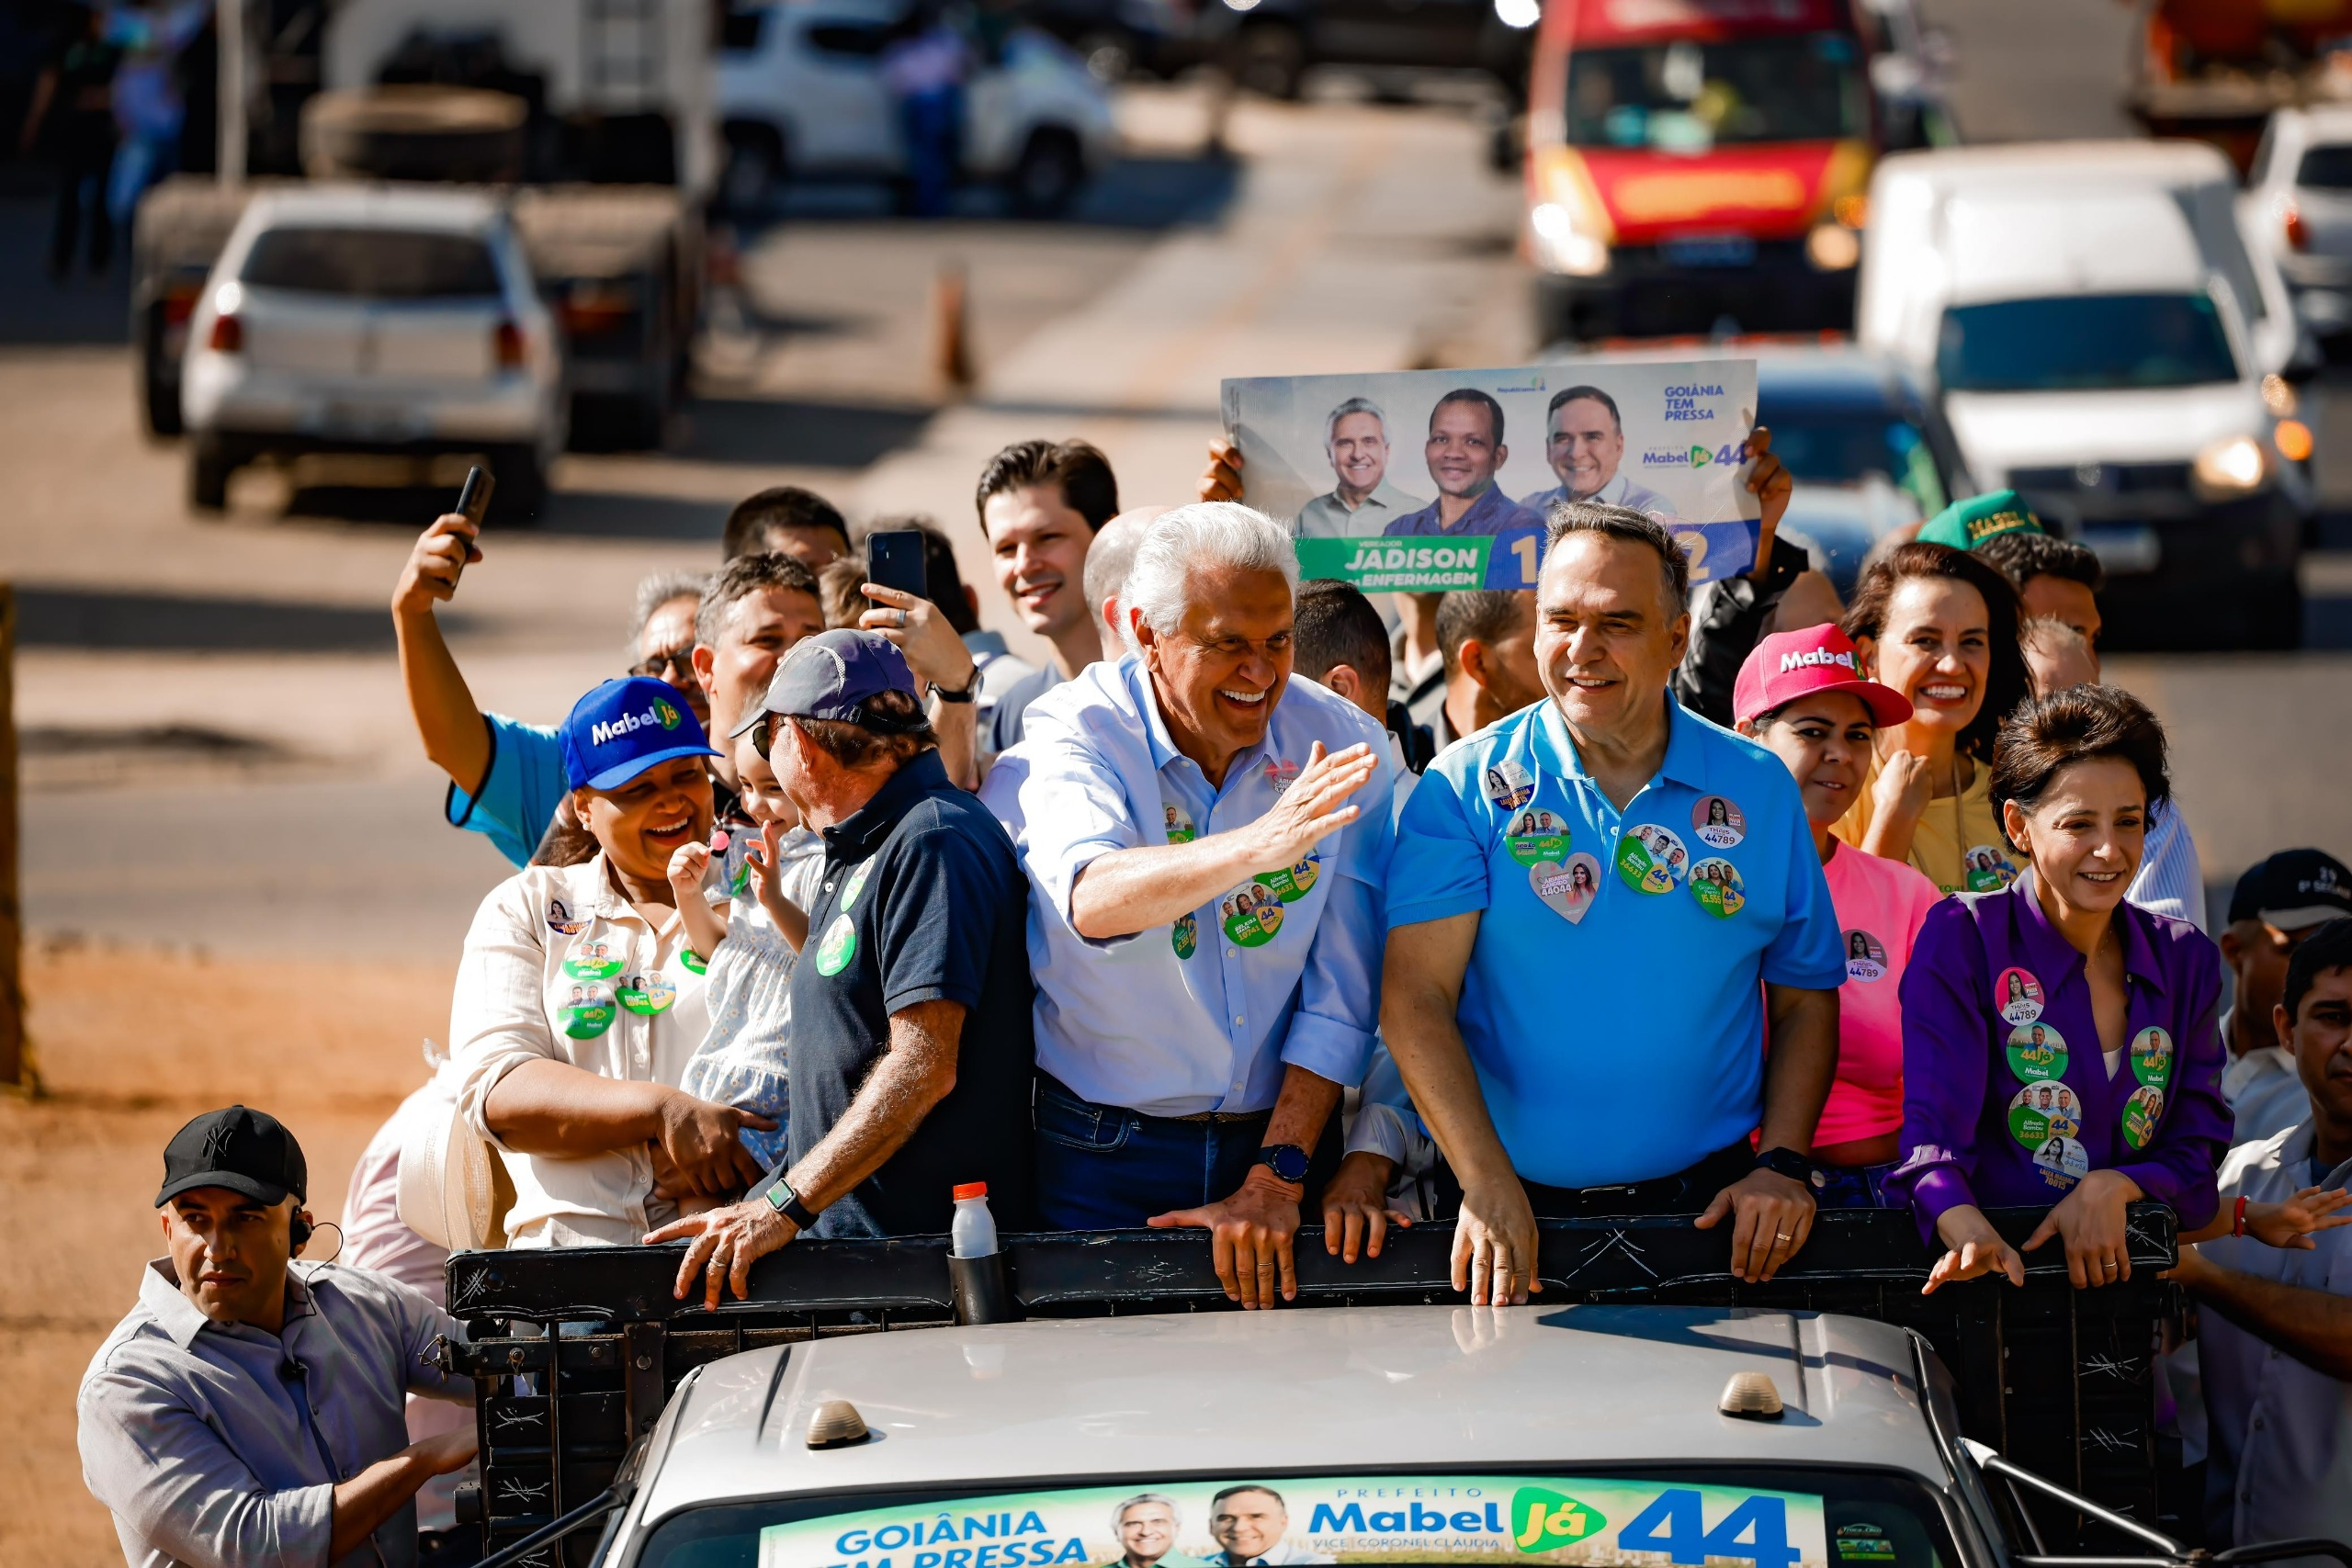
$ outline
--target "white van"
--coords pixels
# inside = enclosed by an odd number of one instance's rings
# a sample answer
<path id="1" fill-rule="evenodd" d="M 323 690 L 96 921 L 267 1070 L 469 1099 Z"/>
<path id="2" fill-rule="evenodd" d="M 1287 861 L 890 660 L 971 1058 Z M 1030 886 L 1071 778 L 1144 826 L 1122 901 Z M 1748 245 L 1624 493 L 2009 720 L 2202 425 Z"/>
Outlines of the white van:
<path id="1" fill-rule="evenodd" d="M 2315 505 L 2308 428 L 2290 419 L 2296 394 L 2279 372 L 2302 368 L 2312 352 L 2275 269 L 2252 261 L 2236 223 L 2233 174 L 2218 152 L 2196 143 L 2117 142 L 2024 145 L 1896 155 L 1881 163 L 1871 184 L 1858 317 L 1860 341 L 1905 360 L 1932 378 L 1970 468 L 1982 484 L 2018 489 L 2050 525 L 2096 549 L 2110 576 L 2105 604 L 2112 641 L 2159 647 L 2294 647 L 2300 640 L 2299 556 Z"/>

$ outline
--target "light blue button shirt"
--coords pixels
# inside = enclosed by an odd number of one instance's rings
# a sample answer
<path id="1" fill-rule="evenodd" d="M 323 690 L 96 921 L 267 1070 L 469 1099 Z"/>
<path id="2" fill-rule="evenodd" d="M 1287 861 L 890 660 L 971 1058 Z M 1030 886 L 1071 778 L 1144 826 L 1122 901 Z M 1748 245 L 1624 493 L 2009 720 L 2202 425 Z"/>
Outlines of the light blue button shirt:
<path id="1" fill-rule="evenodd" d="M 435 1338 L 459 1336 L 455 1319 L 409 1286 L 366 1269 L 298 1261 L 290 1266 L 286 1315 L 279 1335 L 240 1324 L 216 1325 L 179 1291 L 168 1259 L 156 1259 L 141 1272 L 138 1303 L 94 1356 L 78 1392 L 78 1440 L 87 1488 L 112 1513 L 126 1560 L 134 1568 L 170 1568 L 174 1564 L 326 1564 L 331 1544 L 334 1487 L 406 1447 L 405 1394 L 471 1402 L 470 1381 L 441 1372 L 430 1359 Z M 417 1560 L 416 1510 L 408 1502 L 340 1562 L 406 1568 Z"/>
<path id="2" fill-rule="evenodd" d="M 1304 679 L 1288 681 L 1261 742 L 1236 756 L 1219 789 L 1171 743 L 1141 661 L 1132 655 L 1114 665 L 1098 662 L 1031 705 L 1023 740 L 996 761 L 981 794 L 1013 839 L 1033 886 L 1027 942 L 1037 989 L 1035 1016 L 1038 1066 L 1083 1099 L 1158 1116 L 1255 1111 L 1274 1104 L 1287 1063 L 1348 1086 L 1363 1078 L 1377 1024 L 1383 937 L 1381 888 L 1394 836 L 1390 806 L 1393 774 L 1383 731 L 1348 701 Z M 1244 889 L 1228 890 L 1185 919 L 1101 942 L 1080 937 L 1070 923 L 1070 894 L 1082 869 L 1106 852 L 1170 843 L 1170 822 L 1200 837 L 1239 829 L 1263 816 L 1303 766 L 1316 740 L 1331 751 L 1367 742 L 1380 764 L 1351 800 L 1362 807 L 1356 821 L 1324 839 L 1294 879 L 1266 867 L 1272 883 L 1244 895 L 1264 918 L 1236 911 L 1234 929 L 1261 939 L 1250 946 L 1227 930 L 1223 907 Z"/>
<path id="3" fill-rule="evenodd" d="M 1522 1179 L 1565 1188 L 1614 1185 L 1672 1174 L 1747 1135 L 1760 1122 L 1764 1016 L 1759 981 L 1835 992 L 1846 976 L 1835 911 L 1792 777 L 1773 755 L 1667 700 L 1671 728 L 1662 767 L 1621 814 L 1585 771 L 1555 702 L 1537 703 L 1448 748 L 1423 774 L 1402 818 L 1387 885 L 1390 929 L 1477 911 L 1481 916 L 1458 1007 L 1458 1023 L 1500 1140 Z M 1643 892 L 1620 871 L 1621 846 L 1660 827 L 1635 865 L 1657 861 L 1663 891 Z M 1736 908 L 1719 895 L 1726 862 L 1736 880 Z M 1724 822 L 1711 824 L 1710 800 L 1724 802 Z"/>

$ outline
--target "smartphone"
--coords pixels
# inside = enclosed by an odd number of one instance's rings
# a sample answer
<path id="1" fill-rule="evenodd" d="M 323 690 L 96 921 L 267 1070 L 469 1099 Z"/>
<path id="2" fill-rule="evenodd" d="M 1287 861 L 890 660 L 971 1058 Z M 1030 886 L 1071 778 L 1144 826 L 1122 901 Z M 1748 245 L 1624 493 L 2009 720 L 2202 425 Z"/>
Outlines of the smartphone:
<path id="1" fill-rule="evenodd" d="M 918 529 L 879 531 L 866 536 L 866 575 L 869 582 L 927 599 L 926 536 Z"/>
<path id="2" fill-rule="evenodd" d="M 462 485 L 455 510 L 473 525 L 478 534 L 482 525 L 494 487 L 494 480 L 489 470 L 479 465 L 471 466 Z M 452 579 L 462 574 L 467 558 L 460 556 Z"/>

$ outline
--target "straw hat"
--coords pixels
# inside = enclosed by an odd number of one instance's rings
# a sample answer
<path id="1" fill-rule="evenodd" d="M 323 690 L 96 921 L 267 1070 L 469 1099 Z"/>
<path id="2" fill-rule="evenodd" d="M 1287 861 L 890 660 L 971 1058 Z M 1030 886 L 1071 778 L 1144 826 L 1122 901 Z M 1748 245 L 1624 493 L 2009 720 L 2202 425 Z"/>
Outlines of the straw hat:
<path id="1" fill-rule="evenodd" d="M 497 1155 L 467 1122 L 453 1093 L 441 1111 L 415 1117 L 401 1146 L 396 1201 L 401 1223 L 424 1238 L 452 1252 L 503 1246 L 502 1218 L 507 1203 L 501 1201 Z"/>

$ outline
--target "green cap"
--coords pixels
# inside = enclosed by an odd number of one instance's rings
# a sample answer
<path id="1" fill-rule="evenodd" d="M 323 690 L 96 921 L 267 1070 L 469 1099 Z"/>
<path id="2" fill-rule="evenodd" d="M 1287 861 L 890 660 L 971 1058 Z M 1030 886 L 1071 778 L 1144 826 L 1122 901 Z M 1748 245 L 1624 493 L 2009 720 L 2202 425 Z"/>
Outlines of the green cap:
<path id="1" fill-rule="evenodd" d="M 1939 544 L 1967 551 L 1989 538 L 2015 532 L 2045 533 L 2039 520 L 2014 490 L 2004 489 L 1953 502 L 1922 526 L 1916 539 L 1921 542 Z"/>

